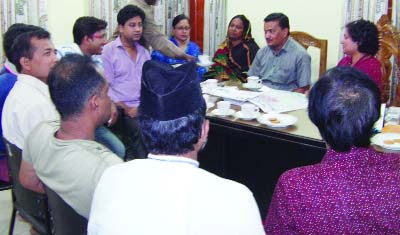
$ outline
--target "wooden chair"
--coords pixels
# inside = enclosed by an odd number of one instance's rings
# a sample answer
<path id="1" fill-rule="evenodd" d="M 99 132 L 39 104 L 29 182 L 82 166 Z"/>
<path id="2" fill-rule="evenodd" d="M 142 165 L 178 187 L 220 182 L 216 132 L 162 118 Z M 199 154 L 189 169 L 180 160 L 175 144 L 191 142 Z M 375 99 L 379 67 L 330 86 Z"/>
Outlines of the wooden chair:
<path id="1" fill-rule="evenodd" d="M 22 158 L 22 151 L 16 146 L 3 138 L 7 151 L 8 159 L 8 163 L 10 175 L 10 179 L 13 186 L 12 190 L 13 208 L 12 214 L 12 218 L 10 222 L 9 234 L 11 235 L 13 231 L 16 213 L 18 211 L 21 216 L 22 217 L 33 226 L 36 231 L 40 234 L 51 234 L 50 225 L 50 216 L 48 211 L 47 200 L 47 196 L 43 194 L 39 194 L 25 188 L 20 184 L 19 177 L 19 171 Z"/>
<path id="2" fill-rule="evenodd" d="M 294 32 L 290 32 L 290 35 L 306 49 L 311 46 L 315 47 L 320 49 L 320 61 L 319 74 L 319 78 L 325 73 L 327 65 L 327 49 L 328 41 L 324 39 L 322 39 L 316 38 L 305 32 L 297 31 L 292 31 Z"/>
<path id="3" fill-rule="evenodd" d="M 51 189 L 45 185 L 45 189 L 48 196 L 48 199 L 52 221 L 52 234 L 57 235 L 67 235 L 72 234 L 77 235 L 86 234 L 88 220 L 79 214 L 69 205 L 55 192 Z"/>
<path id="4" fill-rule="evenodd" d="M 398 105 L 400 104 L 400 87 L 398 82 L 400 71 L 400 35 L 396 28 L 392 25 L 390 20 L 387 15 L 382 15 L 378 21 L 377 26 L 379 34 L 379 44 L 380 48 L 377 54 L 377 58 L 381 63 L 383 75 L 382 80 L 382 102 L 387 103 Z M 392 71 L 393 65 L 392 67 L 391 58 L 393 55 L 396 65 L 397 69 Z M 390 77 L 393 71 L 397 76 L 395 81 L 391 81 Z"/>

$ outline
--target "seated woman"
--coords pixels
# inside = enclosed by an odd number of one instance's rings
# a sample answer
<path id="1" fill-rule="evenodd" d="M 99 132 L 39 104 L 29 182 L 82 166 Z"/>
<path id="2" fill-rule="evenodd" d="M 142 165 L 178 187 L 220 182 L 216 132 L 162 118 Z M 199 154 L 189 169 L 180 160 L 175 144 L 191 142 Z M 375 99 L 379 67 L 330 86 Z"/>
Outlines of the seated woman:
<path id="1" fill-rule="evenodd" d="M 251 36 L 251 25 L 248 19 L 243 15 L 236 15 L 231 20 L 228 27 L 226 40 L 220 45 L 214 55 L 213 59 L 214 63 L 205 76 L 207 78 L 215 78 L 221 81 L 228 80 L 239 80 L 246 83 L 247 77 L 247 72 L 259 48 L 259 47 Z"/>
<path id="2" fill-rule="evenodd" d="M 364 73 L 351 67 L 336 67 L 326 73 L 313 87 L 310 92 L 308 110 L 310 119 L 318 128 L 321 135 L 327 146 L 327 151 L 320 164 L 292 169 L 282 174 L 276 186 L 275 190 L 264 225 L 267 234 L 400 234 L 400 186 L 400 154 L 377 152 L 370 144 L 373 125 L 379 119 L 381 102 L 379 89 L 373 81 Z"/>
<path id="3" fill-rule="evenodd" d="M 186 52 L 186 54 L 196 57 L 198 60 L 198 56 L 202 54 L 199 47 L 195 42 L 189 41 L 190 31 L 191 28 L 189 23 L 189 19 L 185 14 L 180 14 L 175 17 L 172 22 L 172 35 L 170 39 L 175 45 L 179 47 Z M 169 57 L 161 53 L 160 51 L 154 50 L 151 55 L 151 59 L 159 61 L 172 65 L 175 64 L 182 64 L 186 62 L 186 59 L 181 59 Z M 202 80 L 204 73 L 208 70 L 204 67 L 198 66 L 197 71 L 200 80 Z"/>
<path id="4" fill-rule="evenodd" d="M 372 22 L 361 19 L 348 23 L 345 28 L 344 36 L 341 42 L 343 45 L 343 52 L 347 55 L 339 61 L 338 66 L 352 66 L 360 70 L 365 73 L 373 79 L 378 86 L 381 91 L 382 87 L 382 72 L 381 65 L 379 61 L 375 56 L 378 51 L 379 47 L 378 31 L 376 26 Z"/>

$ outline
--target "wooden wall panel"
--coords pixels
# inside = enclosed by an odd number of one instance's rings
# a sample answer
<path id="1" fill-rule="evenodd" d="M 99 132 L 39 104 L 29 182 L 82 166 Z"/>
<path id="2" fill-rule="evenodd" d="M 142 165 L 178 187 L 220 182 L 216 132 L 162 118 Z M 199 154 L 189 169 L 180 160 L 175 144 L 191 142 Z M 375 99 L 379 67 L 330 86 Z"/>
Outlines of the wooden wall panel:
<path id="1" fill-rule="evenodd" d="M 203 41 L 204 21 L 204 0 L 190 0 L 190 8 L 189 12 L 190 12 L 189 18 L 190 18 L 191 31 L 190 35 L 191 41 L 192 41 L 198 44 L 202 51 L 203 49 Z"/>

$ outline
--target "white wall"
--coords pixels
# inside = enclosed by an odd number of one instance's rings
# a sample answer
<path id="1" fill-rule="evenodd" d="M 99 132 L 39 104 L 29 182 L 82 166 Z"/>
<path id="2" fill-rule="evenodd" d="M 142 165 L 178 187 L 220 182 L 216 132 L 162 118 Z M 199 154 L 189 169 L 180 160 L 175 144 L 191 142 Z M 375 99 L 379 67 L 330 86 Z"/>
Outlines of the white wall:
<path id="1" fill-rule="evenodd" d="M 52 35 L 52 40 L 56 47 L 65 44 L 72 43 L 73 41 L 72 28 L 75 21 L 79 17 L 88 15 L 89 11 L 88 0 L 48 0 L 48 30 Z"/>
<path id="2" fill-rule="evenodd" d="M 233 16 L 240 14 L 246 15 L 249 19 L 252 25 L 252 33 L 260 47 L 266 46 L 263 29 L 264 23 L 263 19 L 269 14 L 275 12 L 281 12 L 289 17 L 291 31 L 304 31 L 318 38 L 324 39 L 328 39 L 328 68 L 335 66 L 339 58 L 339 48 L 342 26 L 343 0 L 249 0 L 245 1 L 241 0 L 227 0 L 227 25 Z M 319 50 L 315 49 L 309 51 L 313 59 L 312 66 L 314 76 L 313 81 L 318 74 L 319 62 Z"/>

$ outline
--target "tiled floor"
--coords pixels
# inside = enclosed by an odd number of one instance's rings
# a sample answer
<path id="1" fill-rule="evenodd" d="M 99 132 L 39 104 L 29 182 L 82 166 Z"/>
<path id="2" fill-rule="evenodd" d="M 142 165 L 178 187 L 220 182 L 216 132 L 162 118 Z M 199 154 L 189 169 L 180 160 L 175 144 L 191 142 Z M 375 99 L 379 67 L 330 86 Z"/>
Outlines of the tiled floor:
<path id="1" fill-rule="evenodd" d="M 12 209 L 11 194 L 10 190 L 6 190 L 4 191 L 0 191 L 0 235 L 6 235 L 8 234 L 9 224 L 11 216 Z M 14 230 L 14 235 L 29 235 L 30 233 L 29 231 L 30 227 L 27 223 L 16 220 Z"/>

